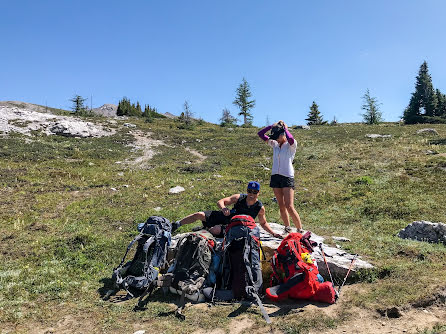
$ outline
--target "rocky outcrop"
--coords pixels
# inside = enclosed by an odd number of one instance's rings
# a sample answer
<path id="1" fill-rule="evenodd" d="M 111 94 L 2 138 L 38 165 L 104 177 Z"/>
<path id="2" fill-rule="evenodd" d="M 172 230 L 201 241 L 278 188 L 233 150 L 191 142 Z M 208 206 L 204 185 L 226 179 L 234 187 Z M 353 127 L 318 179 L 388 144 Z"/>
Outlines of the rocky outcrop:
<path id="1" fill-rule="evenodd" d="M 446 246 L 446 224 L 442 223 L 435 223 L 428 221 L 415 221 L 400 231 L 398 234 L 399 237 L 405 239 L 409 239 L 428 242 L 432 243 L 436 243 L 443 242 Z"/>
<path id="2" fill-rule="evenodd" d="M 47 112 L 36 111 L 36 109 L 41 110 L 45 107 L 36 108 L 28 106 L 31 104 L 18 104 L 18 102 L 14 104 L 0 104 L 0 134 L 7 134 L 11 132 L 19 133 L 30 136 L 33 131 L 40 131 L 48 135 L 60 135 L 70 137 L 99 137 L 113 135 L 115 131 L 102 126 L 76 117 L 55 115 Z"/>

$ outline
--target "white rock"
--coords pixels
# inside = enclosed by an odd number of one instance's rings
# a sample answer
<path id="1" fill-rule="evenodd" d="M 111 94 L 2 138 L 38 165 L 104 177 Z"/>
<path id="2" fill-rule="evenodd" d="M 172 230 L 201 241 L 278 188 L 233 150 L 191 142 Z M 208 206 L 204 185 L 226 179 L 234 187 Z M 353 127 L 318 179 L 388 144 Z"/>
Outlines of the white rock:
<path id="1" fill-rule="evenodd" d="M 157 212 L 161 211 L 161 207 L 155 207 L 153 210 Z"/>
<path id="2" fill-rule="evenodd" d="M 175 186 L 177 187 L 170 188 L 169 191 L 170 194 L 177 194 L 186 190 L 184 188 L 180 186 Z"/>
<path id="3" fill-rule="evenodd" d="M 216 174 L 212 175 L 217 178 L 221 178 L 222 176 L 223 175 Z"/>
<path id="4" fill-rule="evenodd" d="M 117 191 L 117 189 L 113 187 L 109 189 L 113 190 L 111 191 Z"/>
<path id="5" fill-rule="evenodd" d="M 379 138 L 391 138 L 392 136 L 393 135 L 389 135 L 373 134 L 366 134 L 365 137 L 374 139 Z"/>
<path id="6" fill-rule="evenodd" d="M 332 238 L 334 241 L 345 242 L 350 242 L 351 240 L 347 238 L 343 237 L 332 236 Z"/>
<path id="7" fill-rule="evenodd" d="M 131 123 L 124 123 L 123 126 L 130 128 L 136 128 L 136 125 Z"/>
<path id="8" fill-rule="evenodd" d="M 134 334 L 145 334 L 146 331 L 144 330 L 139 330 L 133 333 Z"/>

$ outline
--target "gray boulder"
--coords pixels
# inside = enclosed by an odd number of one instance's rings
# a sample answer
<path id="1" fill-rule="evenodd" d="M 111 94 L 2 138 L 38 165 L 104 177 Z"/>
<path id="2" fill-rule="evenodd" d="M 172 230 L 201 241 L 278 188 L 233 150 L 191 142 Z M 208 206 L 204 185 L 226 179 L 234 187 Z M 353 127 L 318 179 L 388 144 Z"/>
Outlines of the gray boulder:
<path id="1" fill-rule="evenodd" d="M 311 129 L 310 126 L 306 125 L 297 125 L 292 128 L 296 129 L 300 129 L 309 130 Z"/>
<path id="2" fill-rule="evenodd" d="M 398 234 L 399 237 L 405 239 L 410 239 L 420 241 L 424 241 L 432 243 L 436 243 L 443 242 L 446 246 L 446 224 L 442 223 L 435 223 L 427 221 L 415 221 L 400 231 Z"/>
<path id="3" fill-rule="evenodd" d="M 426 134 L 435 135 L 439 135 L 437 131 L 438 130 L 436 130 L 432 128 L 423 128 L 425 129 L 421 129 L 417 130 L 416 134 Z"/>

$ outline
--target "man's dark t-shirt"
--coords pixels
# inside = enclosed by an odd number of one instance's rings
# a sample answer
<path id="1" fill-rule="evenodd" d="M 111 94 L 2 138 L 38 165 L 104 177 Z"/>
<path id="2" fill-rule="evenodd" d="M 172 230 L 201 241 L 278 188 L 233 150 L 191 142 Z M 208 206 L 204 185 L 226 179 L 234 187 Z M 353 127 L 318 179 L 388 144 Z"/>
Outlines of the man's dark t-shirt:
<path id="1" fill-rule="evenodd" d="M 220 211 L 204 211 L 206 220 L 203 225 L 208 228 L 212 227 L 216 225 L 225 225 L 229 224 L 231 218 L 236 215 L 248 215 L 255 219 L 263 205 L 261 201 L 256 201 L 253 205 L 249 206 L 247 204 L 247 194 L 240 194 L 238 201 L 234 204 L 233 208 L 230 212 L 230 216 L 226 216 Z"/>

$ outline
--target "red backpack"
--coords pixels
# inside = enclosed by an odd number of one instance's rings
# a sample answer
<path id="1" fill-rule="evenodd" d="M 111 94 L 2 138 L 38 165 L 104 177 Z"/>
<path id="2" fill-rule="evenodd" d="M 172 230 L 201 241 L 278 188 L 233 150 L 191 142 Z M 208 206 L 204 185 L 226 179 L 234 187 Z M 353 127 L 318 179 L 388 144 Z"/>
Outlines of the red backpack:
<path id="1" fill-rule="evenodd" d="M 271 260 L 271 264 L 273 272 L 271 276 L 271 287 L 266 289 L 266 293 L 269 298 L 274 301 L 278 301 L 288 298 L 313 300 L 333 304 L 336 299 L 336 294 L 331 282 L 321 282 L 317 266 L 313 263 L 306 263 L 302 258 L 301 253 L 312 253 L 313 249 L 317 244 L 310 240 L 311 232 L 308 232 L 304 235 L 297 233 L 290 233 L 281 243 Z"/>

